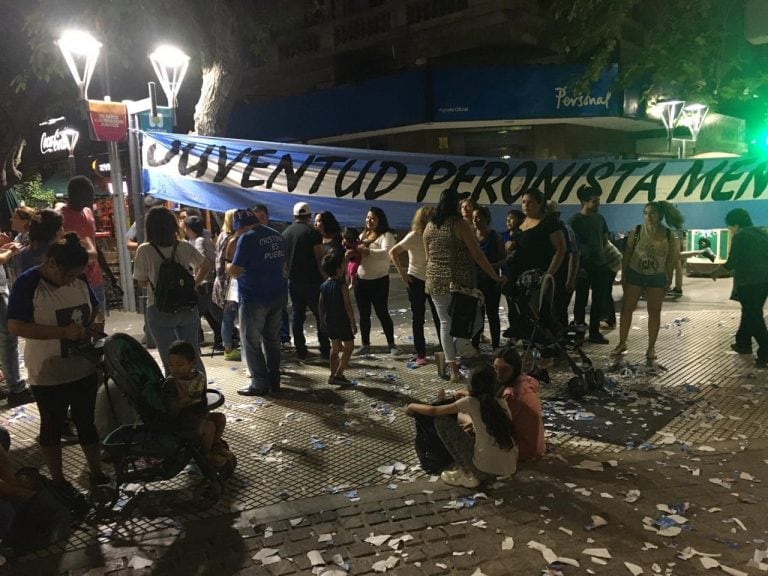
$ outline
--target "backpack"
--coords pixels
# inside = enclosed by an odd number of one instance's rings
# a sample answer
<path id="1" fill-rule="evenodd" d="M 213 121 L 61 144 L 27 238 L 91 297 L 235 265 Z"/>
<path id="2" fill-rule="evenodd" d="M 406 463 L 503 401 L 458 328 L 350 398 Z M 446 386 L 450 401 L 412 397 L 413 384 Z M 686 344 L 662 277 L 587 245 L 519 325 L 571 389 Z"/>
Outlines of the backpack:
<path id="1" fill-rule="evenodd" d="M 166 259 L 155 244 L 151 244 L 162 260 L 157 275 L 156 283 L 152 285 L 155 306 L 162 312 L 172 313 L 184 308 L 196 308 L 198 304 L 198 297 L 193 276 L 186 267 L 179 263 L 174 259 L 179 242 L 175 242 L 170 258 Z"/>

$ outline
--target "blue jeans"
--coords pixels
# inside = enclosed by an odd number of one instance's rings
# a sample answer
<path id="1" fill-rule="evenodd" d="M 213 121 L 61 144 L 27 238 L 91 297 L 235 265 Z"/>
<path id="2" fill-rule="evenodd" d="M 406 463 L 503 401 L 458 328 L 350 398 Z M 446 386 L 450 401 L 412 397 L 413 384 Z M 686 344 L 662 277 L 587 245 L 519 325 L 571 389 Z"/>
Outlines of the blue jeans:
<path id="1" fill-rule="evenodd" d="M 221 322 L 221 337 L 223 345 L 225 349 L 232 349 L 234 342 L 233 333 L 234 335 L 235 320 L 238 314 L 239 308 L 239 303 L 231 301 L 226 301 L 223 310 Z"/>
<path id="2" fill-rule="evenodd" d="M 183 340 L 193 345 L 197 355 L 197 368 L 205 375 L 205 368 L 200 358 L 200 352 L 198 336 L 200 317 L 196 308 L 189 308 L 172 313 L 160 311 L 154 304 L 147 308 L 146 319 L 151 333 L 160 355 L 165 373 L 168 374 L 168 352 L 172 343 L 177 340 Z"/>
<path id="3" fill-rule="evenodd" d="M 26 382 L 20 376 L 18 344 L 18 338 L 9 333 L 7 323 L 7 314 L 8 294 L 4 289 L 0 293 L 0 362 L 10 393 L 19 393 L 25 390 L 26 386 Z"/>
<path id="4" fill-rule="evenodd" d="M 251 374 L 250 390 L 260 393 L 280 391 L 280 372 L 281 346 L 279 333 L 282 310 L 285 303 L 285 296 L 281 296 L 269 303 L 240 303 L 240 322 L 241 348 L 244 353 L 247 366 Z"/>
<path id="5" fill-rule="evenodd" d="M 102 284 L 95 286 L 91 285 L 91 288 L 97 298 L 99 302 L 99 308 L 104 316 L 105 318 L 107 314 L 107 309 L 106 294 L 104 284 Z"/>

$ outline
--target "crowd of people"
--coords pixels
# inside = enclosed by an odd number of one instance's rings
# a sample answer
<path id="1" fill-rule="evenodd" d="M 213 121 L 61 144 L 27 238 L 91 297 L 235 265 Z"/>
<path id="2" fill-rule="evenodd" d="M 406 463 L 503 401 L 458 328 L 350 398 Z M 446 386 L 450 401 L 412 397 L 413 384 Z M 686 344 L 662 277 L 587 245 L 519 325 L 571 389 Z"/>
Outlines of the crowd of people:
<path id="1" fill-rule="evenodd" d="M 201 317 L 207 321 L 226 361 L 245 361 L 251 379 L 238 393 L 243 396 L 280 395 L 283 348 L 292 340 L 297 359 L 308 359 L 307 312 L 315 317 L 320 360 L 328 362 L 330 385 L 349 385 L 345 372 L 353 356 L 372 354 L 372 314 L 378 319 L 388 354 L 401 355 L 389 306 L 391 263 L 405 284 L 411 307 L 413 350 L 409 360 L 416 369 L 430 363 L 425 331 L 428 308 L 440 342 L 434 357 L 442 376 L 456 384 L 465 380 L 462 364 L 473 364 L 466 391 L 457 392 L 455 401 L 434 406 L 410 404 L 407 412 L 436 416 L 437 431 L 457 467 L 442 474 L 447 483 L 474 487 L 487 477 L 514 474 L 518 460 L 537 458 L 545 450 L 537 381 L 523 373 L 513 331 L 502 332 L 498 308 L 503 294 L 507 297 L 510 328 L 516 323 L 509 288 L 531 273 L 552 287 L 546 309 L 538 308 L 541 319 L 563 327 L 571 321 L 570 304 L 573 299 L 573 323 L 585 325 L 589 343 L 608 344 L 600 323 L 616 324 L 612 295 L 614 278 L 620 273 L 623 290 L 619 335 L 613 354 L 625 354 L 633 313 L 643 293 L 649 307 L 647 361 L 655 360 L 661 308 L 680 258 L 681 215 L 672 204 L 658 200 L 645 205 L 642 222 L 629 233 L 622 253 L 611 241 L 608 224 L 600 213 L 600 190 L 584 186 L 577 192 L 581 210 L 565 223 L 557 205 L 536 189 L 521 194 L 520 210 L 509 210 L 502 233 L 494 230 L 490 210 L 446 188 L 435 206 L 418 206 L 409 231 L 398 241 L 382 208 L 369 206 L 360 230 L 342 227 L 331 211 L 313 214 L 307 201 L 294 204 L 292 222 L 284 227 L 271 222 L 265 205 L 226 211 L 215 239 L 192 208 L 175 214 L 159 200 L 147 197 L 144 242 L 137 243 L 135 227 L 126 238 L 134 251 L 133 277 L 146 292 L 145 333 L 147 347 L 156 347 L 164 370 L 174 383 L 165 394 L 175 412 L 198 401 L 205 382 L 205 365 L 201 358 Z M 98 264 L 93 213 L 93 186 L 87 178 L 77 176 L 69 182 L 67 203 L 56 210 L 20 208 L 13 213 L 14 238 L 4 237 L 0 249 L 1 326 L 0 359 L 8 387 L 8 406 L 36 401 L 41 416 L 39 444 L 53 484 L 64 492 L 77 493 L 62 472 L 61 439 L 71 417 L 94 484 L 104 481 L 93 414 L 98 382 L 96 367 L 77 351 L 83 342 L 104 337 L 105 293 Z M 753 226 L 748 214 L 737 208 L 725 219 L 734 236 L 730 259 L 712 275 L 714 279 L 727 270 L 735 273 L 734 298 L 742 303 L 742 319 L 733 350 L 751 354 L 753 338 L 758 344 L 757 365 L 768 365 L 768 335 L 761 311 L 768 293 L 768 263 L 754 251 L 768 254 L 768 234 Z M 207 452 L 214 450 L 224 429 L 221 416 L 190 419 Z M 493 366 L 477 361 L 486 325 L 494 355 Z M 18 337 L 26 339 L 24 358 L 29 376 L 26 382 L 19 373 Z M 481 305 L 469 308 L 457 304 L 457 294 L 473 294 Z"/>

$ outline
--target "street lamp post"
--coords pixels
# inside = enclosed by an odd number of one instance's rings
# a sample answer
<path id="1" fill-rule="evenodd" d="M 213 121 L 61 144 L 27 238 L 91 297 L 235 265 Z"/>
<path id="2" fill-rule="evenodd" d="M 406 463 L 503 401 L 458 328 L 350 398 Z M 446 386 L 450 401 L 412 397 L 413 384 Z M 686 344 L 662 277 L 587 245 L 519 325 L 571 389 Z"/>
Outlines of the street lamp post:
<path id="1" fill-rule="evenodd" d="M 681 112 L 686 102 L 682 100 L 659 100 L 655 106 L 655 111 L 665 127 L 667 136 L 667 152 L 671 152 L 672 148 L 672 140 L 674 128 L 676 127 Z"/>
<path id="2" fill-rule="evenodd" d="M 144 242 L 144 207 L 142 202 L 140 148 L 139 113 L 150 112 L 152 117 L 158 117 L 154 82 L 148 82 L 148 89 L 149 97 L 139 101 L 124 101 L 128 109 L 129 123 L 129 129 L 130 191 L 134 209 L 137 239 L 139 243 Z M 152 52 L 149 57 L 167 100 L 167 105 L 174 114 L 177 104 L 177 97 L 188 67 L 189 57 L 178 49 L 164 44 Z"/>
<path id="3" fill-rule="evenodd" d="M 123 295 L 123 309 L 136 312 L 136 302 L 130 262 L 130 257 L 125 240 L 127 229 L 123 188 L 122 169 L 117 141 L 108 141 L 107 145 L 109 158 L 116 242 Z M 83 32 L 67 32 L 57 42 L 80 93 L 81 100 L 88 101 L 87 91 L 102 44 Z M 130 193 L 136 217 L 137 237 L 140 242 L 144 240 L 144 209 L 141 197 L 141 172 L 139 158 L 138 126 L 137 114 L 149 110 L 155 115 L 157 110 L 154 94 L 154 85 L 150 82 L 150 97 L 138 102 L 124 101 L 130 124 L 128 133 L 130 166 Z M 187 69 L 189 58 L 177 49 L 165 46 L 155 51 L 149 57 L 166 95 L 169 107 L 175 108 L 176 97 Z M 78 61 L 83 65 L 82 73 Z M 104 99 L 109 102 L 109 95 Z M 71 155 L 74 144 L 70 148 Z"/>
<path id="4" fill-rule="evenodd" d="M 114 223 L 121 287 L 123 294 L 123 308 L 128 311 L 136 311 L 134 289 L 131 271 L 130 258 L 124 238 L 127 231 L 122 184 L 122 175 L 117 142 L 109 141 L 107 145 L 110 167 Z M 102 45 L 89 34 L 79 31 L 68 31 L 56 42 L 60 49 L 79 91 L 80 99 L 87 104 L 88 100 L 88 89 Z M 109 101 L 109 95 L 104 99 Z"/>
<path id="5" fill-rule="evenodd" d="M 681 125 L 686 126 L 691 134 L 690 142 L 696 143 L 700 131 L 709 110 L 708 105 L 697 103 L 686 104 L 685 100 L 670 99 L 672 100 L 662 99 L 657 101 L 650 112 L 660 119 L 665 128 L 667 137 L 667 152 L 671 152 L 674 133 L 674 129 Z M 685 158 L 686 154 L 686 143 L 690 140 L 679 138 L 681 145 L 678 152 L 679 157 Z"/>

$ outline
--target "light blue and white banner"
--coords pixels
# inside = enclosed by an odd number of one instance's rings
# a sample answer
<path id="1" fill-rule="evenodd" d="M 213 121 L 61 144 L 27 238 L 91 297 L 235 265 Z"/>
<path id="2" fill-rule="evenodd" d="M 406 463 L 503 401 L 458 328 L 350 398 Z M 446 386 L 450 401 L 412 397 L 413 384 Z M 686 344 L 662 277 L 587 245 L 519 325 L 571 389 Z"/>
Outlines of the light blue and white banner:
<path id="1" fill-rule="evenodd" d="M 437 202 L 443 189 L 452 188 L 491 208 L 496 228 L 503 228 L 503 215 L 510 209 L 519 207 L 520 197 L 526 190 L 538 189 L 561 204 L 564 218 L 578 210 L 577 190 L 585 184 L 602 190 L 601 209 L 612 230 L 627 230 L 642 220 L 642 206 L 653 200 L 668 200 L 678 205 L 686 217 L 687 228 L 724 228 L 723 217 L 731 208 L 742 207 L 750 211 L 757 224 L 768 225 L 768 159 L 756 157 L 660 161 L 587 159 L 553 161 L 441 156 L 156 133 L 146 133 L 144 140 L 144 165 L 152 192 L 161 198 L 216 211 L 266 204 L 274 221 L 290 221 L 294 202 L 307 201 L 314 213 L 330 209 L 342 224 L 360 226 L 370 205 L 383 208 L 393 228 L 407 228 L 418 204 Z"/>

